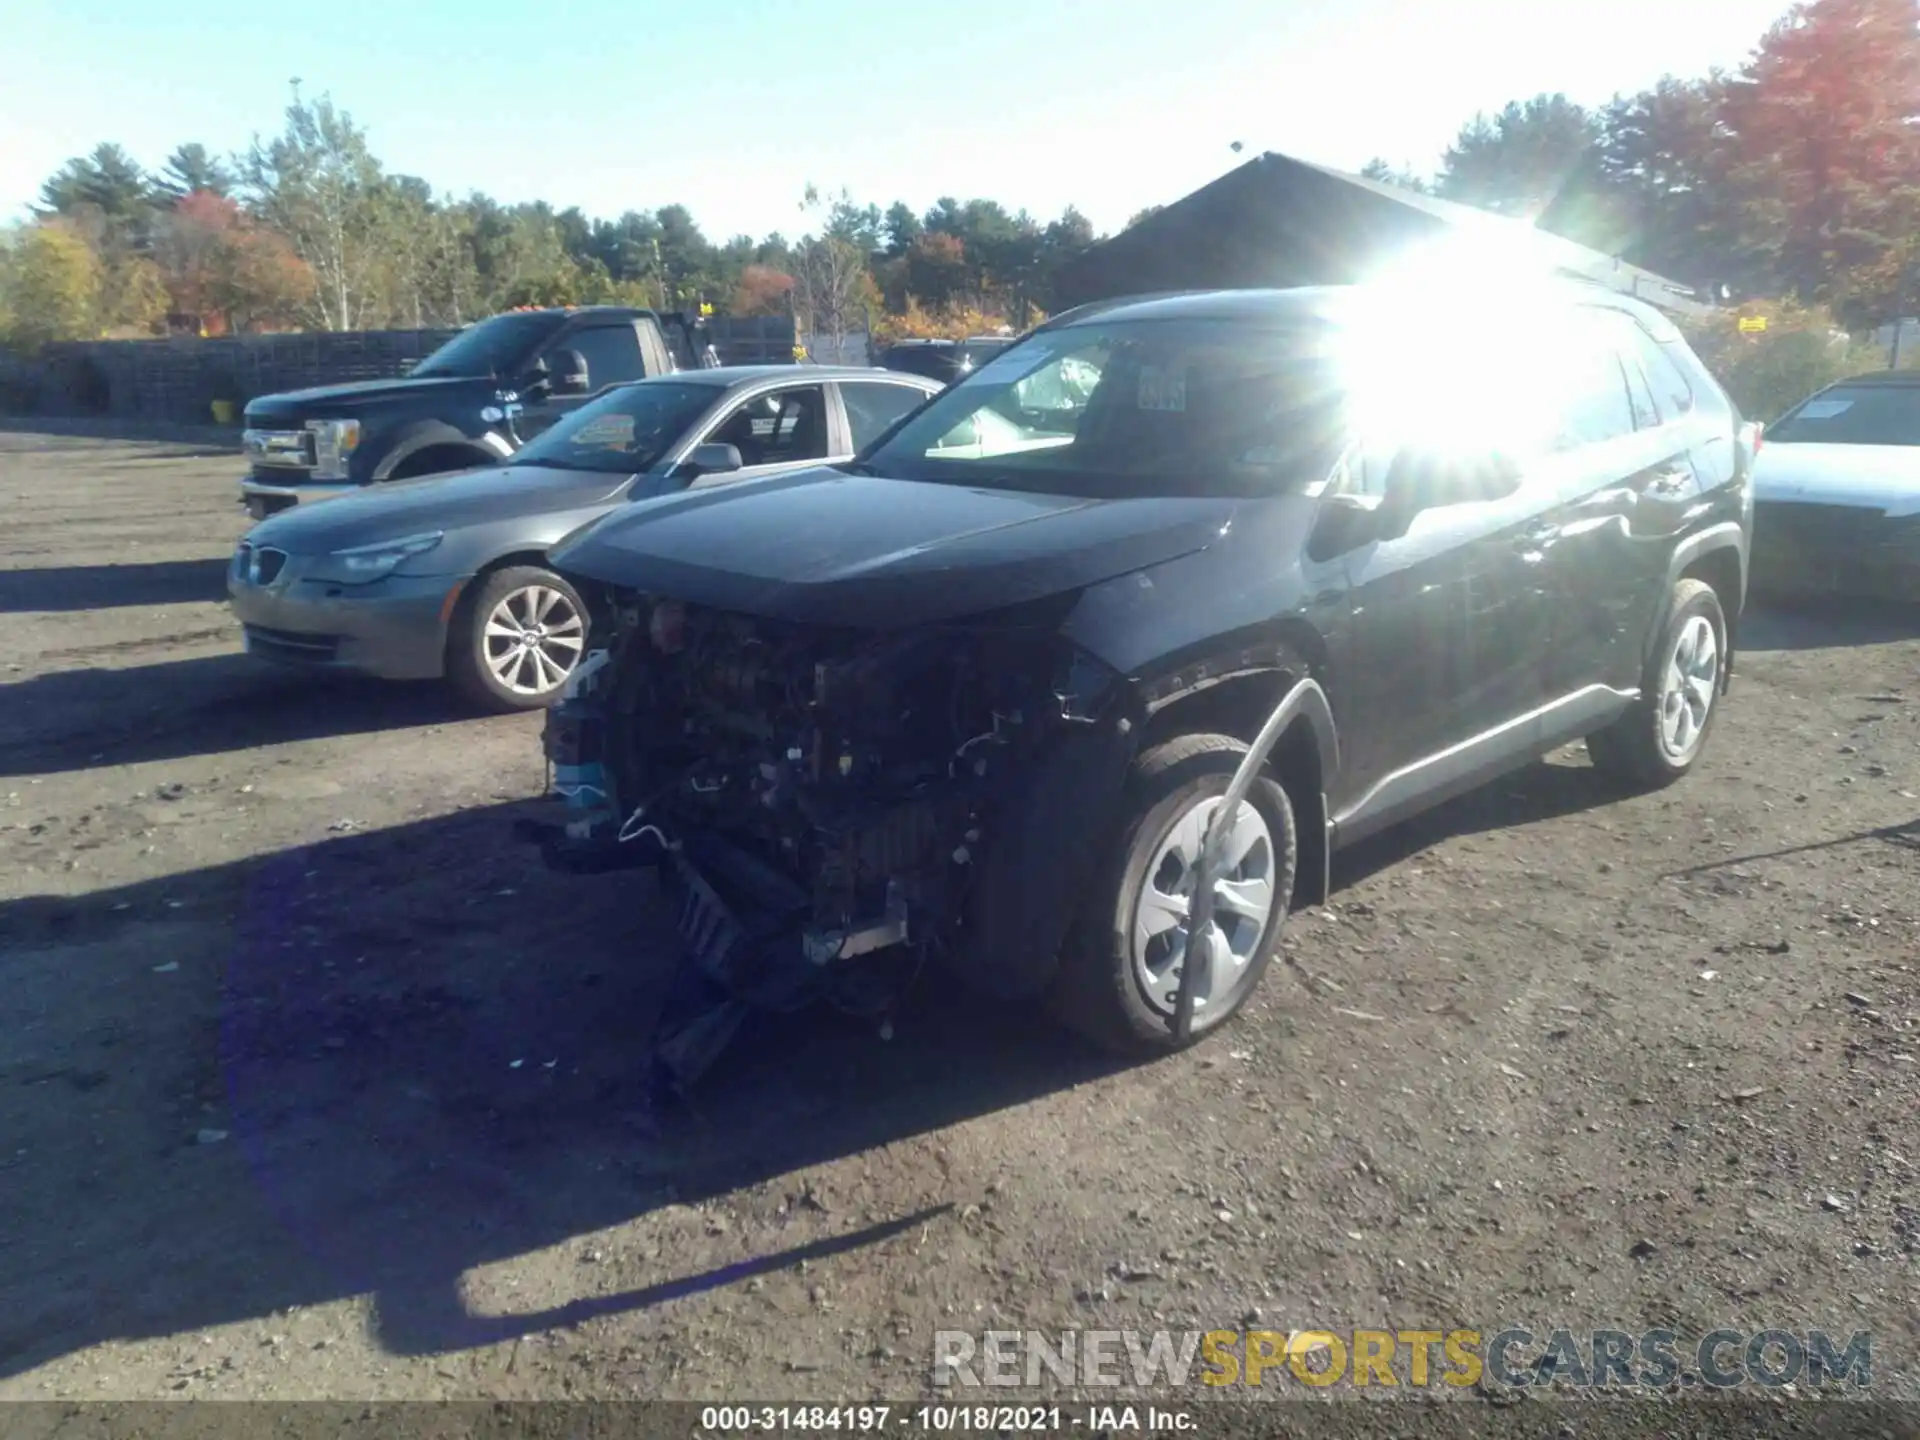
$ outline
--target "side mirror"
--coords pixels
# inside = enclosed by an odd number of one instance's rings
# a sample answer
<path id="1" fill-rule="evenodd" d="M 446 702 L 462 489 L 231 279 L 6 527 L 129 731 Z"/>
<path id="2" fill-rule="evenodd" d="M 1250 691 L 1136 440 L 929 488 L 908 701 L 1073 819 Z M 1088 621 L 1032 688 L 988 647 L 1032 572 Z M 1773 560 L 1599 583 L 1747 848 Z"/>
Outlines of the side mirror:
<path id="1" fill-rule="evenodd" d="M 969 416 L 941 438 L 941 449 L 959 449 L 980 444 L 982 440 L 977 416 Z"/>
<path id="2" fill-rule="evenodd" d="M 517 387 L 527 398 L 541 398 L 551 393 L 553 388 L 549 362 L 542 356 L 535 359 L 529 364 Z"/>
<path id="3" fill-rule="evenodd" d="M 559 353 L 560 372 L 553 380 L 551 393 L 559 395 L 576 395 L 588 393 L 590 386 L 589 368 L 586 359 L 579 351 L 570 349 Z"/>
<path id="4" fill-rule="evenodd" d="M 1409 447 L 1397 453 L 1386 476 L 1384 501 L 1378 513 L 1385 533 L 1391 537 L 1404 534 L 1414 518 L 1424 510 L 1454 504 L 1484 502 L 1506 498 L 1519 488 L 1522 472 L 1510 456 L 1493 452 L 1464 456 L 1440 453 Z"/>
<path id="5" fill-rule="evenodd" d="M 694 475 L 710 475 L 736 472 L 743 468 L 743 459 L 737 447 L 727 443 L 708 443 L 696 446 L 683 464 L 683 469 Z"/>

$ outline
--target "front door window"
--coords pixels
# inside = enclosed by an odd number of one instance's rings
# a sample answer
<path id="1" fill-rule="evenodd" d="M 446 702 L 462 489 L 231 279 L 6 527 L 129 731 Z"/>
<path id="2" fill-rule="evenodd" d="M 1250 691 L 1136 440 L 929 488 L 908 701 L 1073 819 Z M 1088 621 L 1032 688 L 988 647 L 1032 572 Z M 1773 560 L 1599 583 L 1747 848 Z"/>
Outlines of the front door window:
<path id="1" fill-rule="evenodd" d="M 757 395 L 741 403 L 707 438 L 707 443 L 733 445 L 740 453 L 743 468 L 826 459 L 829 453 L 824 387 L 817 385 L 794 387 Z"/>

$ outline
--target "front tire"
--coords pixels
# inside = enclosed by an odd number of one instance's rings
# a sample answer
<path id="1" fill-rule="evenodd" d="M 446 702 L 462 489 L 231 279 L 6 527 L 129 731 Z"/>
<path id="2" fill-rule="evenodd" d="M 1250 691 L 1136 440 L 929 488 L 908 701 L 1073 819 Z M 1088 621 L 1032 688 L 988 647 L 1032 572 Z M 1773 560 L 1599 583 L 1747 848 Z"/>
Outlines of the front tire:
<path id="1" fill-rule="evenodd" d="M 574 588 L 554 572 L 535 566 L 514 566 L 495 572 L 476 584 L 457 612 L 448 640 L 448 674 L 455 686 L 468 698 L 485 709 L 506 712 L 546 708 L 559 698 L 566 680 L 585 652 L 588 609 Z"/>
<path id="2" fill-rule="evenodd" d="M 1589 755 L 1596 769 L 1629 788 L 1648 791 L 1670 785 L 1691 771 L 1704 753 L 1719 708 L 1718 701 L 1724 686 L 1728 628 L 1717 593 L 1703 581 L 1684 578 L 1673 589 L 1661 638 L 1652 654 L 1639 701 L 1610 725 L 1586 738 Z"/>
<path id="3" fill-rule="evenodd" d="M 1140 756 L 1131 772 L 1122 826 L 1063 952 L 1053 998 L 1055 1012 L 1066 1024 L 1108 1050 L 1133 1058 L 1148 1058 L 1180 1048 L 1170 1025 L 1187 941 L 1184 921 L 1201 839 L 1248 747 L 1232 737 L 1202 734 L 1179 737 Z M 1213 958 L 1196 999 L 1190 1039 L 1215 1031 L 1243 1006 L 1270 962 L 1291 900 L 1298 849 L 1293 809 L 1282 786 L 1264 775 L 1255 778 L 1225 848 L 1210 949 Z"/>

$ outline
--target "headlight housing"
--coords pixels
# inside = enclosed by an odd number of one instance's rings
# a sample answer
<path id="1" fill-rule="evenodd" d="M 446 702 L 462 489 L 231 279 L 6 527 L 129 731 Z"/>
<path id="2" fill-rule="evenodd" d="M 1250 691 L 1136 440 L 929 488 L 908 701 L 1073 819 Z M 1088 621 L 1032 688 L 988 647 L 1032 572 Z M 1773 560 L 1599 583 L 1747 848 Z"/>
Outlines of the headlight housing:
<path id="1" fill-rule="evenodd" d="M 343 480 L 349 477 L 350 458 L 361 440 L 361 423 L 354 419 L 309 420 L 306 427 L 313 435 L 315 464 L 312 477 L 321 480 Z"/>
<path id="2" fill-rule="evenodd" d="M 432 550 L 441 543 L 445 533 L 438 531 L 331 552 L 308 575 L 312 578 L 347 584 L 364 584 L 390 576 L 405 561 Z"/>

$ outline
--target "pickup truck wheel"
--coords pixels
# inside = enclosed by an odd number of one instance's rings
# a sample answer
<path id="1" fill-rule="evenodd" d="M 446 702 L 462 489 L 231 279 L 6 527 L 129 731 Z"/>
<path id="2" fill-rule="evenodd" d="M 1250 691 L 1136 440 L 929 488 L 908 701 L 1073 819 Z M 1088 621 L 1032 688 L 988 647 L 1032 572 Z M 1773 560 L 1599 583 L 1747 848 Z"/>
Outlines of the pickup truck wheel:
<path id="1" fill-rule="evenodd" d="M 1247 748 L 1229 736 L 1201 734 L 1180 737 L 1143 754 L 1133 766 L 1122 828 L 1063 952 L 1053 998 L 1055 1011 L 1067 1025 L 1115 1053 L 1143 1059 L 1177 1049 L 1170 1025 L 1188 941 L 1185 925 L 1202 839 Z M 1196 998 L 1191 1038 L 1213 1031 L 1238 1010 L 1255 988 L 1274 953 L 1292 893 L 1298 850 L 1293 810 L 1281 785 L 1263 775 L 1255 780 L 1227 838 L 1224 872 L 1216 883 L 1209 965 Z"/>
<path id="2" fill-rule="evenodd" d="M 588 609 L 572 586 L 553 572 L 534 566 L 512 566 L 489 575 L 464 597 L 449 633 L 448 676 L 465 695 L 485 708 L 504 712 L 543 708 L 557 700 L 566 680 L 585 651 Z"/>
<path id="3" fill-rule="evenodd" d="M 1700 580 L 1684 579 L 1673 590 L 1661 639 L 1654 649 L 1642 687 L 1642 698 L 1614 723 L 1587 737 L 1587 748 L 1595 768 L 1633 789 L 1656 789 L 1672 783 L 1689 772 L 1702 756 L 1716 716 L 1724 679 L 1727 626 L 1715 590 Z"/>

